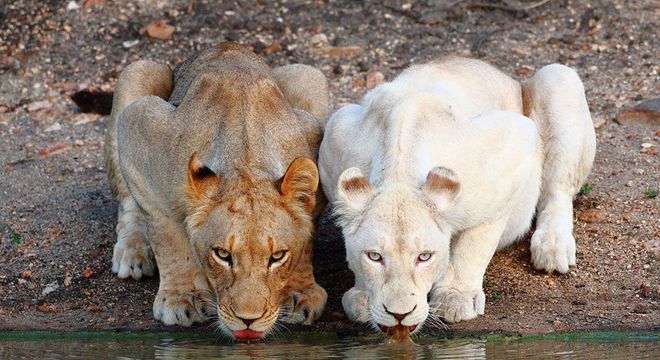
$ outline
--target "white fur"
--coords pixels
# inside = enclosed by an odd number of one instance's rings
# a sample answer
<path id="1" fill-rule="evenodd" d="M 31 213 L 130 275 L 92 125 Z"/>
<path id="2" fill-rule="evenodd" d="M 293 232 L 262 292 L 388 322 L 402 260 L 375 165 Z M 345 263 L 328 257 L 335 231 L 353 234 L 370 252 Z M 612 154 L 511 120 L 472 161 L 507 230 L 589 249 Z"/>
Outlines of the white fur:
<path id="1" fill-rule="evenodd" d="M 401 325 L 422 325 L 430 313 L 451 322 L 471 319 L 484 313 L 485 297 L 481 284 L 487 266 L 495 250 L 509 245 L 525 234 L 538 207 L 537 230 L 532 239 L 532 257 L 536 268 L 565 273 L 575 261 L 575 244 L 572 234 L 572 199 L 589 172 L 595 152 L 595 136 L 582 85 L 574 71 L 561 65 L 548 65 L 522 85 L 485 63 L 473 59 L 449 58 L 439 62 L 410 67 L 390 83 L 383 84 L 366 95 L 361 105 L 348 105 L 336 112 L 328 122 L 319 155 L 319 172 L 325 192 L 334 205 L 345 239 L 348 263 L 355 275 L 355 286 L 344 295 L 342 303 L 349 317 L 355 321 L 393 326 L 399 323 L 390 313 L 407 314 Z M 524 116 L 522 87 L 529 98 L 528 117 Z M 417 258 L 423 252 L 433 252 L 430 260 L 418 263 Z M 382 262 L 372 261 L 366 254 L 373 251 L 382 255 Z"/>

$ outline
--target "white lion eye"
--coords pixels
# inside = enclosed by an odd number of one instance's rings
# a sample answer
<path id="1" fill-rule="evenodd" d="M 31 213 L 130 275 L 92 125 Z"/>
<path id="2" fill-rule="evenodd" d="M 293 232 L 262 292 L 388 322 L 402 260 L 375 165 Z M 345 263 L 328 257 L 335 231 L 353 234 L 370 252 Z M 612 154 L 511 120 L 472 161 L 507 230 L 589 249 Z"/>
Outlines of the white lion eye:
<path id="1" fill-rule="evenodd" d="M 374 251 L 371 251 L 367 252 L 367 257 L 371 260 L 375 262 L 380 262 L 382 261 L 382 257 L 380 253 Z"/>
<path id="2" fill-rule="evenodd" d="M 417 259 L 419 263 L 420 262 L 425 262 L 429 260 L 432 256 L 432 253 L 430 252 L 424 252 L 420 254 L 419 254 Z"/>

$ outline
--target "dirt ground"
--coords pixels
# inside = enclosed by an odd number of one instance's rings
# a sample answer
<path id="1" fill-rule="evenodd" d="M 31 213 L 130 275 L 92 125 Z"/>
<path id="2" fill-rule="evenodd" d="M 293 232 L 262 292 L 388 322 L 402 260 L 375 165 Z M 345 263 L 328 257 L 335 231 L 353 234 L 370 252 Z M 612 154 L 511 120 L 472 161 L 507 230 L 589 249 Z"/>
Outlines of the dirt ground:
<path id="1" fill-rule="evenodd" d="M 657 194 L 660 164 L 657 154 L 660 126 L 621 125 L 614 118 L 621 109 L 658 95 L 660 7 L 657 1 L 582 1 L 552 0 L 530 9 L 537 2 L 451 0 L 362 2 L 346 1 L 194 1 L 133 0 L 40 1 L 18 0 L 0 4 L 0 331 L 23 330 L 182 330 L 161 325 L 152 319 L 151 304 L 157 289 L 157 278 L 137 281 L 120 280 L 110 271 L 117 207 L 110 195 L 102 160 L 106 117 L 81 112 L 69 97 L 81 88 L 111 91 L 122 68 L 137 59 L 152 58 L 174 66 L 196 51 L 227 39 L 250 45 L 271 64 L 304 63 L 319 67 L 330 81 L 335 109 L 343 103 L 355 101 L 382 79 L 389 80 L 410 64 L 421 63 L 444 54 L 458 54 L 484 59 L 522 80 L 544 65 L 559 62 L 575 68 L 583 79 L 597 132 L 598 150 L 587 193 L 576 198 L 577 266 L 567 275 L 549 275 L 531 268 L 528 240 L 495 255 L 485 278 L 486 314 L 478 319 L 449 326 L 447 330 L 430 330 L 451 336 L 491 333 L 518 334 L 603 330 L 660 331 L 660 231 Z M 340 295 L 352 285 L 352 275 L 346 267 L 341 235 L 326 212 L 319 227 L 316 262 L 317 278 L 330 294 L 327 310 L 313 330 L 345 333 L 368 332 L 364 327 L 351 325 L 341 311 Z M 157 19 L 176 27 L 168 40 L 151 39 L 142 29 Z M 205 323 L 192 331 L 211 331 Z"/>

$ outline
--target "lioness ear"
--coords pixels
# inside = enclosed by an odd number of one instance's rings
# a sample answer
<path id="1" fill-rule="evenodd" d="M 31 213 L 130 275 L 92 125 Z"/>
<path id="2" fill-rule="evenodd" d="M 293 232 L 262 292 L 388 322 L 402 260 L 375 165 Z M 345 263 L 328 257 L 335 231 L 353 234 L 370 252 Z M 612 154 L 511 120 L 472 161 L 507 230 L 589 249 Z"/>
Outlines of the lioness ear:
<path id="1" fill-rule="evenodd" d="M 374 188 L 367 178 L 363 175 L 360 169 L 356 167 L 346 169 L 340 176 L 338 182 L 338 190 L 339 205 L 338 210 L 343 213 L 352 212 L 356 213 L 362 211 L 373 196 Z"/>
<path id="2" fill-rule="evenodd" d="M 289 204 L 296 203 L 300 204 L 307 212 L 311 214 L 316 203 L 315 194 L 317 190 L 319 182 L 318 170 L 315 163 L 311 160 L 303 157 L 299 157 L 292 161 L 287 170 L 281 183 L 280 190 Z"/>
<path id="3" fill-rule="evenodd" d="M 450 169 L 442 167 L 435 167 L 428 173 L 426 181 L 422 188 L 423 192 L 430 201 L 435 210 L 442 211 L 448 208 L 453 203 L 460 191 L 460 184 L 457 175 Z"/>
<path id="4" fill-rule="evenodd" d="M 200 200 L 205 197 L 210 198 L 219 191 L 219 187 L 222 182 L 222 179 L 200 161 L 196 152 L 191 157 L 188 164 L 188 180 L 187 193 L 190 199 L 196 201 Z"/>

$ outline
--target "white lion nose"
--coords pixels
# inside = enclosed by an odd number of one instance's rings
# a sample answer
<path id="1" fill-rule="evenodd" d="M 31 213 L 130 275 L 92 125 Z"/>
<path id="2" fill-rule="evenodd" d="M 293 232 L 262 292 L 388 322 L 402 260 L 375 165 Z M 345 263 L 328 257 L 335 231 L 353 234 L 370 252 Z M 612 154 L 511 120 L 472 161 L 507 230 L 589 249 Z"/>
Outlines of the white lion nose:
<path id="1" fill-rule="evenodd" d="M 402 322 L 404 318 L 414 311 L 416 308 L 416 304 L 413 308 L 413 309 L 405 313 L 396 313 L 389 311 L 387 307 L 384 305 L 383 305 L 385 312 L 391 315 L 400 322 Z"/>

